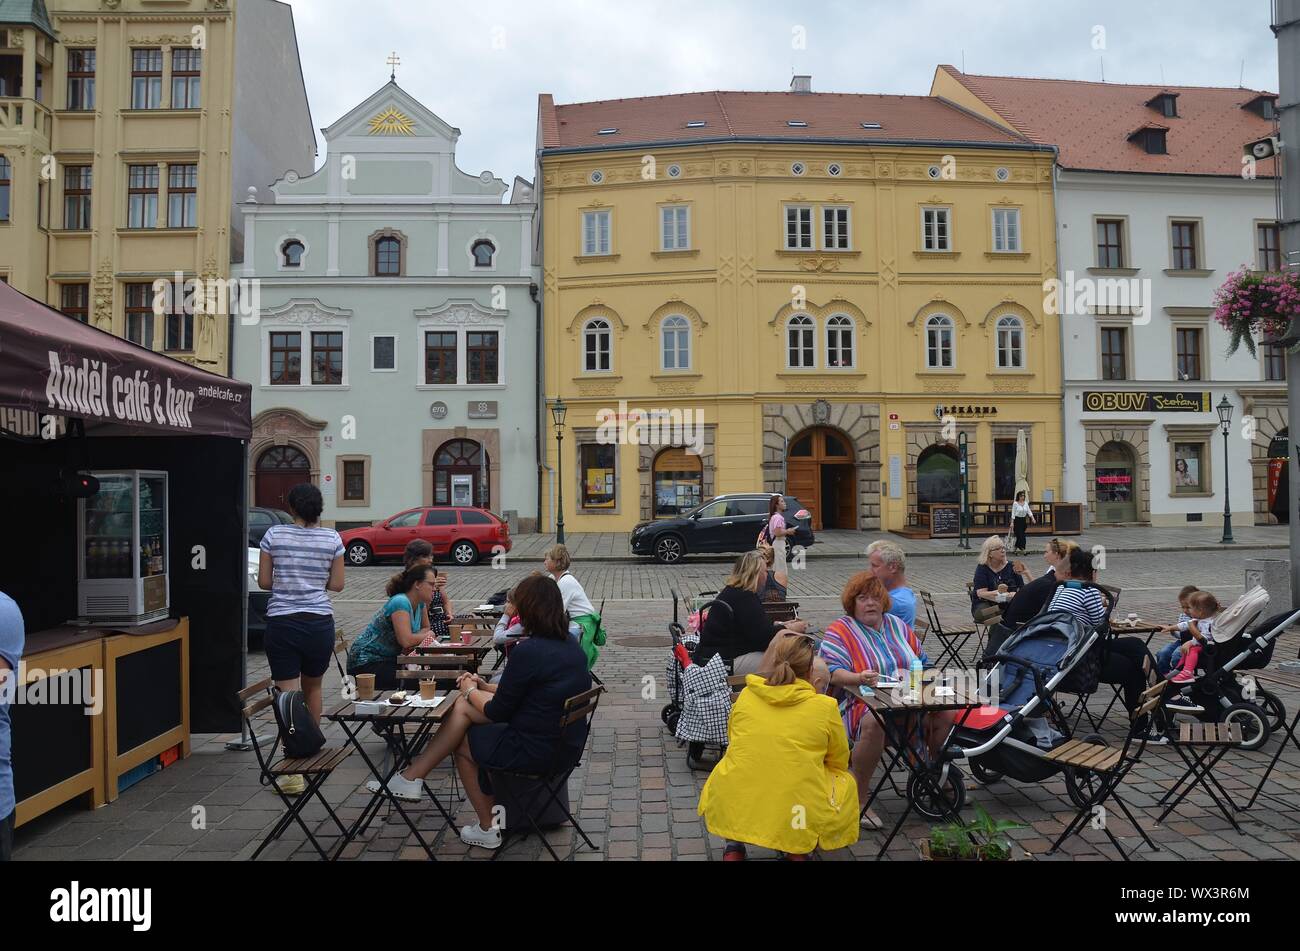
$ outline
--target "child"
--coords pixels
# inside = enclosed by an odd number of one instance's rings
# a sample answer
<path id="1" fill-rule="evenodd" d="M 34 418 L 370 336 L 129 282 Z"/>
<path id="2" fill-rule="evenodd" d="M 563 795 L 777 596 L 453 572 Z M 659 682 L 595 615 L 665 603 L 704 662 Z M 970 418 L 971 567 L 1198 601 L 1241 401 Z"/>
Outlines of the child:
<path id="1" fill-rule="evenodd" d="M 1181 668 L 1169 678 L 1172 684 L 1187 684 L 1194 681 L 1199 660 L 1204 646 L 1213 642 L 1212 628 L 1214 616 L 1221 611 L 1222 607 L 1210 592 L 1199 591 L 1189 597 L 1189 612 L 1192 618 L 1188 623 L 1188 632 L 1192 637 L 1179 648 L 1182 653 Z"/>
<path id="2" fill-rule="evenodd" d="M 1191 617 L 1189 610 L 1189 599 L 1200 590 L 1195 585 L 1187 585 L 1179 592 L 1178 599 L 1180 607 L 1180 616 L 1175 624 L 1163 627 L 1160 633 L 1168 633 L 1173 635 L 1175 639 L 1156 653 L 1157 674 L 1163 678 L 1168 676 L 1180 651 L 1182 643 L 1192 636 L 1188 632 Z"/>

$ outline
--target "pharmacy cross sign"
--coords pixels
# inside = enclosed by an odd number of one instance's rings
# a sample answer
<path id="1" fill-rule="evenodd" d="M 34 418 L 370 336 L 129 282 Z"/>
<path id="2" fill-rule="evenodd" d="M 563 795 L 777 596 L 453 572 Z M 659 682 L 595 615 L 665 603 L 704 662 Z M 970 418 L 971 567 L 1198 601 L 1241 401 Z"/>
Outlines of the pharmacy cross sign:
<path id="1" fill-rule="evenodd" d="M 395 75 L 396 67 L 400 65 L 400 59 L 395 51 L 391 53 L 386 62 L 391 67 L 390 80 L 395 82 Z"/>

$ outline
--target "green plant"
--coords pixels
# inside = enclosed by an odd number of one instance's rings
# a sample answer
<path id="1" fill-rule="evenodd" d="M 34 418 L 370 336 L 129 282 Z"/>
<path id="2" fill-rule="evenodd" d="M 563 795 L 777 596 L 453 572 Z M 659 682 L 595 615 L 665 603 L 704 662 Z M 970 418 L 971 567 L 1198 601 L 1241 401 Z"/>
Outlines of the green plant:
<path id="1" fill-rule="evenodd" d="M 1023 824 L 1006 820 L 994 820 L 982 806 L 975 805 L 976 818 L 966 823 L 959 822 L 932 828 L 930 836 L 930 853 L 933 858 L 986 861 L 1008 861 L 1011 854 L 1011 841 L 1005 835 L 1013 829 L 1022 828 Z"/>

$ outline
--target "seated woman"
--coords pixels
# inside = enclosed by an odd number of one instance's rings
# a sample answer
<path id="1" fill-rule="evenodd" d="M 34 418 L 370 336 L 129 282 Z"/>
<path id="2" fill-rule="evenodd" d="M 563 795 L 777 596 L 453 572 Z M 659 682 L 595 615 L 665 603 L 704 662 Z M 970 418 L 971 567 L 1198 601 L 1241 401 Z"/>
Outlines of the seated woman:
<path id="1" fill-rule="evenodd" d="M 695 663 L 704 665 L 717 653 L 726 662 L 731 663 L 735 676 L 759 671 L 763 655 L 777 632 L 785 628 L 800 633 L 807 632 L 807 621 L 774 622 L 768 619 L 758 595 L 766 583 L 767 570 L 758 551 L 750 551 L 738 559 L 732 572 L 716 599 L 726 607 L 716 605 L 708 611 L 694 655 Z"/>
<path id="2" fill-rule="evenodd" d="M 1008 562 L 1005 544 L 1000 536 L 991 536 L 985 540 L 982 546 L 972 588 L 972 615 L 974 620 L 980 623 L 991 623 L 999 618 L 1008 600 L 1007 595 L 1012 595 L 1029 582 L 1027 570 L 1022 561 Z"/>
<path id="3" fill-rule="evenodd" d="M 762 555 L 767 572 L 767 577 L 764 587 L 758 592 L 762 602 L 779 602 L 786 601 L 788 596 L 788 571 L 774 571 L 775 549 L 770 545 L 763 545 L 758 549 Z"/>
<path id="4" fill-rule="evenodd" d="M 580 628 L 580 643 L 588 657 L 589 669 L 594 666 L 599 654 L 599 648 L 605 644 L 605 633 L 599 616 L 580 582 L 570 573 L 571 557 L 565 545 L 557 544 L 548 550 L 543 559 L 543 567 L 556 581 L 562 595 L 565 609 L 571 621 Z"/>
<path id="5" fill-rule="evenodd" d="M 494 799 L 480 780 L 480 770 L 505 769 L 544 773 L 577 760 L 587 739 L 582 721 L 560 730 L 565 701 L 590 689 L 591 680 L 582 648 L 570 634 L 559 588 L 551 577 L 536 575 L 523 579 L 514 590 L 514 606 L 528 636 L 519 642 L 499 684 L 488 684 L 479 675 L 465 674 L 458 681 L 460 695 L 425 748 L 406 769 L 392 777 L 387 789 L 399 798 L 417 801 L 423 796 L 423 778 L 451 754 L 478 821 L 461 829 L 460 836 L 465 843 L 493 850 L 501 844 L 501 831 L 493 826 Z"/>
<path id="6" fill-rule="evenodd" d="M 515 594 L 513 590 L 508 596 L 494 630 L 493 637 L 493 645 L 502 650 L 507 661 L 515 645 L 523 638 L 528 636 L 515 607 Z M 580 643 L 583 632 L 577 623 L 570 620 L 568 626 L 569 635 Z M 490 679 L 494 683 L 499 682 L 504 672 L 504 662 L 493 673 Z M 535 572 L 528 577 L 548 577 L 540 572 Z"/>
<path id="7" fill-rule="evenodd" d="M 429 632 L 419 646 L 430 646 L 449 635 L 448 622 L 453 615 L 452 603 L 446 592 L 447 576 L 432 568 L 435 578 L 435 592 L 426 612 L 429 624 Z M 420 565 L 433 567 L 433 545 L 424 539 L 412 539 L 405 547 L 403 556 L 404 570 Z"/>
<path id="8" fill-rule="evenodd" d="M 698 810 L 710 832 L 727 840 L 724 861 L 745 859 L 745 842 L 783 852 L 788 859 L 803 859 L 816 848 L 832 851 L 858 841 L 858 789 L 847 769 L 849 755 L 847 740 L 835 700 L 817 693 L 810 682 L 816 647 L 811 635 L 799 634 L 779 638 L 773 648 L 771 674 L 747 676 L 745 688 L 734 703 L 728 724 L 729 746 L 702 789 Z M 790 821 L 799 806 L 802 823 Z"/>
<path id="9" fill-rule="evenodd" d="M 430 566 L 418 564 L 393 576 L 387 586 L 388 601 L 377 611 L 363 633 L 357 637 L 349 649 L 347 671 L 354 678 L 360 674 L 374 674 L 376 687 L 381 690 L 399 689 L 396 674 L 396 658 L 415 649 L 432 632 L 426 620 L 428 608 L 436 593 L 435 580 L 436 570 Z"/>
<path id="10" fill-rule="evenodd" d="M 854 743 L 850 766 L 862 796 L 870 793 L 872 777 L 883 752 L 885 736 L 879 723 L 863 704 L 844 694 L 863 685 L 874 686 L 881 677 L 903 679 L 907 678 L 913 659 L 919 658 L 924 666 L 929 661 L 914 631 L 898 618 L 887 613 L 890 603 L 885 585 L 867 570 L 851 577 L 842 592 L 842 605 L 846 615 L 828 625 L 821 642 L 820 653 L 829 666 L 832 686 L 843 699 L 843 722 L 848 735 Z M 926 714 L 925 729 L 927 742 L 936 755 L 951 727 L 955 714 L 948 711 Z M 863 825 L 877 829 L 881 827 L 880 817 L 870 808 L 863 816 Z"/>
<path id="11" fill-rule="evenodd" d="M 992 656 L 1010 633 L 1036 616 L 1051 600 L 1059 584 L 1068 577 L 1069 553 L 1078 547 L 1076 543 L 1053 538 L 1047 544 L 1043 557 L 1048 566 L 1045 573 L 1034 579 L 1018 591 L 1004 609 L 1000 621 L 989 629 L 986 656 Z"/>

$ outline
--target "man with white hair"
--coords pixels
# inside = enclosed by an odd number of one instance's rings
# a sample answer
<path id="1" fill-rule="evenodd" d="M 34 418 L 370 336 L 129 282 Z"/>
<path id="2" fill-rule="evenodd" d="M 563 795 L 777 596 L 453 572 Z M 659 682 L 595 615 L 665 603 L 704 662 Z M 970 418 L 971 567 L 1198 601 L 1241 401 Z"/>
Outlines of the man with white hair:
<path id="1" fill-rule="evenodd" d="M 916 607 L 915 593 L 905 583 L 905 553 L 899 545 L 892 541 L 883 539 L 872 542 L 867 549 L 870 571 L 887 589 L 890 600 L 890 607 L 887 613 L 894 615 L 911 627 L 915 627 Z"/>

